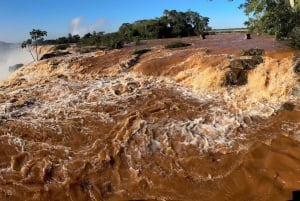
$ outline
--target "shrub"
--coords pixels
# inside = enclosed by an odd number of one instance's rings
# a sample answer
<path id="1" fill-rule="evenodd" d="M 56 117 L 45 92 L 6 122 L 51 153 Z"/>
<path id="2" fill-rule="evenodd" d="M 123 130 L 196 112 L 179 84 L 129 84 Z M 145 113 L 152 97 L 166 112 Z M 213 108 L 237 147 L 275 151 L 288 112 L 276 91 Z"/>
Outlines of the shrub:
<path id="1" fill-rule="evenodd" d="M 141 55 L 152 50 L 148 49 L 137 49 L 139 50 L 135 50 L 133 53 L 133 54 L 140 55 Z"/>
<path id="2" fill-rule="evenodd" d="M 292 39 L 292 46 L 297 49 L 300 49 L 300 26 L 296 27 L 295 27 L 291 35 Z"/>
<path id="3" fill-rule="evenodd" d="M 56 51 L 61 50 L 65 50 L 69 47 L 71 46 L 68 44 L 58 44 L 60 45 L 56 45 L 54 49 Z"/>
<path id="4" fill-rule="evenodd" d="M 103 45 L 108 49 L 118 49 L 123 48 L 125 40 L 124 42 L 124 40 L 123 36 L 118 33 L 119 32 L 115 32 L 113 33 L 109 33 L 104 35 L 102 39 L 102 45 Z"/>
<path id="5" fill-rule="evenodd" d="M 60 56 L 64 56 L 69 54 L 71 53 L 67 52 L 55 51 L 56 52 L 47 53 L 43 55 L 40 59 L 41 60 L 47 59 Z"/>
<path id="6" fill-rule="evenodd" d="M 141 45 L 141 42 L 140 37 L 134 37 L 135 46 L 136 45 Z"/>
<path id="7" fill-rule="evenodd" d="M 79 51 L 81 54 L 87 53 L 94 52 L 97 50 L 97 47 L 89 46 L 85 46 L 87 47 L 81 47 Z"/>
<path id="8" fill-rule="evenodd" d="M 181 41 L 175 41 L 165 46 L 165 48 L 169 49 L 173 48 L 177 48 L 189 46 L 192 44 L 185 43 Z"/>

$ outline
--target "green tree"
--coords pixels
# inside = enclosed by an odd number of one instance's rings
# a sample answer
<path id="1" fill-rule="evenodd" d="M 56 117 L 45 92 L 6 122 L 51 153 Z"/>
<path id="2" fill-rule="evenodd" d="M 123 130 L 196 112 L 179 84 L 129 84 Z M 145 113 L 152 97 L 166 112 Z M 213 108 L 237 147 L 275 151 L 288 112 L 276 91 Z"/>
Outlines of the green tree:
<path id="1" fill-rule="evenodd" d="M 21 45 L 22 48 L 27 48 L 27 49 L 30 53 L 34 60 L 37 61 L 39 60 L 38 47 L 44 39 L 44 36 L 47 36 L 47 33 L 48 32 L 37 29 L 34 29 L 30 32 L 29 33 L 31 38 L 24 41 Z M 34 50 L 35 52 L 36 57 L 34 57 L 33 52 Z"/>
<path id="2" fill-rule="evenodd" d="M 262 34 L 268 34 L 275 35 L 276 39 L 281 39 L 289 36 L 292 31 L 299 23 L 300 18 L 299 11 L 295 10 L 290 6 L 289 1 L 283 0 L 248 0 L 239 7 L 244 8 L 245 14 L 254 16 L 248 20 L 245 24 L 248 26 L 251 31 L 256 32 Z"/>
<path id="3" fill-rule="evenodd" d="M 209 23 L 209 19 L 208 17 L 204 17 L 199 14 L 199 13 L 192 11 L 188 10 L 186 13 L 187 19 L 188 19 L 187 23 L 189 24 L 196 35 L 204 37 L 206 31 L 210 30 L 211 29 L 208 25 Z"/>
<path id="4" fill-rule="evenodd" d="M 168 18 L 167 19 L 167 25 L 171 30 L 172 36 L 179 37 L 198 35 L 204 36 L 205 31 L 209 30 L 211 28 L 208 26 L 209 20 L 209 19 L 210 18 L 201 16 L 199 13 L 189 10 L 185 12 L 178 12 L 175 10 L 165 10 L 164 13 L 164 17 Z"/>
<path id="5" fill-rule="evenodd" d="M 127 23 L 123 23 L 119 28 L 118 32 L 123 36 L 126 41 L 131 41 L 133 36 L 134 31 L 133 26 L 133 24 Z"/>
<path id="6" fill-rule="evenodd" d="M 166 16 L 168 20 L 168 24 L 167 26 L 171 28 L 172 35 L 176 36 L 177 37 L 183 36 L 187 36 L 187 29 L 186 29 L 188 24 L 186 22 L 186 18 L 185 13 L 181 12 L 177 12 L 176 10 L 170 10 L 172 11 L 166 10 L 164 12 L 164 16 Z"/>
<path id="7" fill-rule="evenodd" d="M 179 12 L 175 10 L 165 10 L 162 17 L 151 19 L 145 19 L 136 21 L 133 23 L 125 23 L 120 26 L 118 33 L 122 36 L 125 41 L 131 41 L 138 38 L 139 39 L 167 38 L 168 37 L 181 37 L 199 35 L 203 35 L 203 33 L 209 29 L 208 24 L 209 18 L 202 16 L 196 12 L 189 10 L 185 12 Z"/>
<path id="8" fill-rule="evenodd" d="M 81 46 L 97 46 L 101 45 L 103 39 L 104 33 L 105 32 L 99 32 L 93 31 L 92 33 L 88 33 L 83 36 L 79 41 L 78 44 Z"/>
<path id="9" fill-rule="evenodd" d="M 122 35 L 121 35 L 117 32 L 112 32 L 114 33 L 109 33 L 104 35 L 103 38 L 103 44 L 107 47 L 105 48 L 112 49 L 118 49 L 122 48 L 124 44 L 124 40 Z"/>

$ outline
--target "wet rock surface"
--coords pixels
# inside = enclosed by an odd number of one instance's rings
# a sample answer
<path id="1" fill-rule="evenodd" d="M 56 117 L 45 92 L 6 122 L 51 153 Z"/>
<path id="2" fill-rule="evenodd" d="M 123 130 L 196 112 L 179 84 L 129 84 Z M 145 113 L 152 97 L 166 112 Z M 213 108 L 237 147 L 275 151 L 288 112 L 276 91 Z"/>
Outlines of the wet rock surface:
<path id="1" fill-rule="evenodd" d="M 224 85 L 227 86 L 239 86 L 247 84 L 248 80 L 248 71 L 256 68 L 259 64 L 263 63 L 263 60 L 264 50 L 260 49 L 248 49 L 250 50 L 245 50 L 242 55 L 242 57 L 235 59 L 231 60 L 230 65 L 230 70 L 226 73 Z"/>
<path id="2" fill-rule="evenodd" d="M 295 54 L 293 58 L 293 68 L 295 73 L 300 73 L 300 53 L 296 54 Z"/>
<path id="3" fill-rule="evenodd" d="M 47 53 L 43 55 L 40 59 L 41 60 L 43 60 L 55 57 L 61 56 L 65 56 L 71 53 L 69 52 L 63 52 L 57 51 L 55 52 Z"/>
<path id="4" fill-rule="evenodd" d="M 13 72 L 17 70 L 23 66 L 25 65 L 23 64 L 16 64 L 12 66 L 9 66 L 9 72 Z"/>
<path id="5" fill-rule="evenodd" d="M 300 96 L 300 79 L 298 79 L 295 86 L 293 87 L 292 91 L 292 95 L 296 96 Z"/>

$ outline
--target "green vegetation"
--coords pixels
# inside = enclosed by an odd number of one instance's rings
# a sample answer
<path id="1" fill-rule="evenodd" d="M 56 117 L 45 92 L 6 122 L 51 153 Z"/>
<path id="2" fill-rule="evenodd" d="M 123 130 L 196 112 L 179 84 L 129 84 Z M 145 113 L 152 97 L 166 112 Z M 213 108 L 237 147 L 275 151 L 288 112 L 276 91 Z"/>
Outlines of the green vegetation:
<path id="1" fill-rule="evenodd" d="M 137 49 L 139 50 L 135 50 L 133 53 L 133 54 L 140 55 L 141 55 L 147 52 L 151 51 L 151 49 Z"/>
<path id="2" fill-rule="evenodd" d="M 274 35 L 277 40 L 282 40 L 286 38 L 292 38 L 292 43 L 295 47 L 299 48 L 300 44 L 299 40 L 300 14 L 300 10 L 298 7 L 292 8 L 289 3 L 289 1 L 283 0 L 273 0 L 269 1 L 263 0 L 246 0 L 246 2 L 239 7 L 244 8 L 245 14 L 253 16 L 244 24 L 248 26 L 250 31 L 261 34 Z"/>
<path id="3" fill-rule="evenodd" d="M 199 13 L 189 10 L 185 12 L 179 12 L 175 10 L 165 10 L 162 16 L 158 18 L 146 20 L 139 20 L 131 24 L 127 23 L 122 24 L 119 29 L 119 33 L 123 36 L 126 41 L 132 41 L 132 39 L 137 37 L 140 39 L 169 38 L 176 37 L 194 36 L 198 35 L 199 36 L 203 35 L 212 28 L 208 27 L 209 19 L 210 18 L 201 16 Z"/>
<path id="4" fill-rule="evenodd" d="M 133 23 L 126 23 L 122 24 L 117 32 L 105 34 L 102 32 L 97 33 L 95 32 L 87 34 L 80 39 L 78 43 L 81 46 L 89 46 L 93 45 L 106 47 L 107 49 L 111 49 L 122 48 L 125 43 L 133 42 L 137 45 L 141 45 L 141 40 L 145 39 L 168 38 L 176 37 L 193 36 L 197 35 L 204 36 L 209 29 L 210 31 L 210 27 L 208 26 L 209 18 L 203 17 L 197 13 L 190 10 L 183 12 L 178 12 L 175 10 L 170 10 L 172 11 L 165 10 L 163 16 L 158 18 L 145 20 L 139 20 Z"/>
<path id="5" fill-rule="evenodd" d="M 136 21 L 132 23 L 124 23 L 120 26 L 118 31 L 113 33 L 96 32 L 88 33 L 83 36 L 68 34 L 68 37 L 61 37 L 54 40 L 48 40 L 44 41 L 43 37 L 47 35 L 47 32 L 33 29 L 30 33 L 31 38 L 21 44 L 23 48 L 27 48 L 35 60 L 39 60 L 37 49 L 37 44 L 56 44 L 55 50 L 65 50 L 71 44 L 76 44 L 84 52 L 88 52 L 97 49 L 115 49 L 122 48 L 127 43 L 133 43 L 136 45 L 142 45 L 142 40 L 164 38 L 177 38 L 191 36 L 199 36 L 205 40 L 205 36 L 211 29 L 208 25 L 209 21 L 209 17 L 202 17 L 199 13 L 189 10 L 182 12 L 174 10 L 165 10 L 162 16 L 154 19 L 145 19 Z M 245 3 L 240 6 L 247 15 L 251 16 L 245 24 L 250 32 L 260 34 L 275 35 L 277 40 L 292 39 L 292 45 L 296 48 L 300 49 L 300 26 L 299 22 L 300 16 L 300 3 L 296 4 L 293 9 L 287 0 L 245 0 Z M 189 45 L 180 41 L 176 41 L 166 46 L 166 48 L 174 48 L 185 47 Z M 35 47 L 36 59 L 32 52 Z M 230 30 L 229 28 L 228 32 L 237 31 L 236 29 Z M 141 50 L 136 50 L 138 55 Z M 241 29 L 241 33 L 247 30 Z"/>
<path id="6" fill-rule="evenodd" d="M 103 40 L 102 43 L 106 48 L 111 49 L 119 49 L 123 47 L 125 41 L 123 35 L 118 32 L 113 32 L 115 33 L 109 33 L 104 36 L 102 40 Z"/>
<path id="7" fill-rule="evenodd" d="M 56 51 L 61 50 L 65 50 L 71 46 L 68 44 L 59 44 L 55 46 L 54 50 Z"/>
<path id="8" fill-rule="evenodd" d="M 297 26 L 293 29 L 293 30 L 291 34 L 292 40 L 292 46 L 297 49 L 300 49 L 300 25 L 299 25 Z M 299 19 L 300 21 L 300 18 Z"/>
<path id="9" fill-rule="evenodd" d="M 39 56 L 37 48 L 42 42 L 44 40 L 44 36 L 47 36 L 47 32 L 46 31 L 42 31 L 38 29 L 34 29 L 29 33 L 31 37 L 31 38 L 23 42 L 21 45 L 22 48 L 27 48 L 27 49 L 30 53 L 32 57 L 35 61 L 37 61 L 39 60 Z M 34 57 L 33 52 L 35 50 L 36 57 Z"/>
<path id="10" fill-rule="evenodd" d="M 77 44 L 80 46 L 97 46 L 102 43 L 102 38 L 104 35 L 104 33 L 102 32 L 98 32 L 98 33 L 94 31 L 93 33 L 89 33 L 85 34 L 82 38 L 78 40 Z"/>
<path id="11" fill-rule="evenodd" d="M 181 41 L 175 41 L 165 46 L 165 48 L 169 49 L 176 48 L 177 48 L 189 46 L 192 44 L 185 43 Z"/>
<path id="12" fill-rule="evenodd" d="M 209 19 L 208 17 L 204 17 L 196 12 L 189 10 L 185 12 L 179 12 L 175 10 L 165 10 L 162 17 L 151 19 L 139 20 L 133 23 L 125 23 L 120 26 L 118 32 L 110 33 L 99 32 L 87 33 L 81 39 L 79 35 L 74 35 L 70 34 L 66 37 L 61 37 L 55 40 L 49 40 L 43 41 L 43 44 L 57 44 L 56 48 L 59 50 L 63 50 L 67 44 L 75 43 L 82 48 L 87 47 L 94 46 L 98 48 L 115 49 L 122 48 L 126 42 L 127 43 L 134 42 L 136 46 L 142 44 L 141 40 L 148 39 L 167 38 L 191 36 L 195 36 L 198 35 L 205 39 L 205 34 L 211 29 L 208 25 Z"/>

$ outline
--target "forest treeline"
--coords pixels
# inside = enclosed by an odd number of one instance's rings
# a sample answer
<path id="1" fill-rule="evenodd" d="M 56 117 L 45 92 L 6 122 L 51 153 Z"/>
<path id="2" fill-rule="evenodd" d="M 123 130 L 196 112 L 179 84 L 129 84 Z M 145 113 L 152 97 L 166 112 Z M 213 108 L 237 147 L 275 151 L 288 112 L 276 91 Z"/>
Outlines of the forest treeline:
<path id="1" fill-rule="evenodd" d="M 43 44 L 61 44 L 57 48 L 62 48 L 71 43 L 75 43 L 80 46 L 93 46 L 102 47 L 110 49 L 121 48 L 127 42 L 135 42 L 137 45 L 141 40 L 148 39 L 167 38 L 193 36 L 200 36 L 204 39 L 209 30 L 212 30 L 209 26 L 209 18 L 205 17 L 194 11 L 188 10 L 186 12 L 182 12 L 174 10 L 165 10 L 162 16 L 154 19 L 149 19 L 139 20 L 132 23 L 125 23 L 120 26 L 117 32 L 110 33 L 98 32 L 87 33 L 83 36 L 69 34 L 68 36 L 59 38 L 55 40 L 49 40 L 43 41 Z M 264 0 L 245 0 L 243 4 L 240 7 L 249 18 L 245 23 L 249 31 L 249 32 L 264 35 L 274 35 L 277 40 L 291 39 L 291 45 L 300 50 L 300 3 L 295 3 L 294 7 L 290 6 L 290 1 L 284 0 L 272 0 L 268 1 Z"/>
<path id="2" fill-rule="evenodd" d="M 137 44 L 142 40 L 147 39 L 170 38 L 177 37 L 196 36 L 200 36 L 204 38 L 206 33 L 211 29 L 209 26 L 209 18 L 202 16 L 198 13 L 194 11 L 188 10 L 186 12 L 182 12 L 174 10 L 165 10 L 162 16 L 154 19 L 149 19 L 139 20 L 132 23 L 123 23 L 119 28 L 117 32 L 110 33 L 98 32 L 95 31 L 91 33 L 88 33 L 81 37 L 78 35 L 74 35 L 70 34 L 65 37 L 61 37 L 54 40 L 47 40 L 43 41 L 43 44 L 66 44 L 75 43 L 81 46 L 101 46 L 112 49 L 119 48 L 123 47 L 124 43 L 131 42 L 136 42 Z"/>

